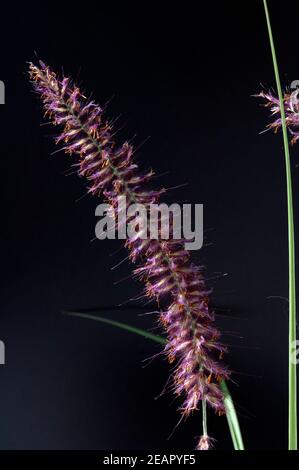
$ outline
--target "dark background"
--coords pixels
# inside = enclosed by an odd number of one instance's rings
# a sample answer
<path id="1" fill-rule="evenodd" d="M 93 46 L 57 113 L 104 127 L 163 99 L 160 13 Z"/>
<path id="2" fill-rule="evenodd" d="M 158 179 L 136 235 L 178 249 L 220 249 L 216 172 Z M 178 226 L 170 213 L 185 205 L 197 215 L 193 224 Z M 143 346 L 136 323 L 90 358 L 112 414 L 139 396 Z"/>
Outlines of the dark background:
<path id="1" fill-rule="evenodd" d="M 260 82 L 267 87 L 275 85 L 263 9 L 262 0 L 242 2 L 177 3 L 125 2 L 70 3 L 66 2 L 19 3 L 11 1 L 1 5 L 1 78 L 6 84 L 6 104 L 0 107 L 1 140 L 2 240 L 0 337 L 6 344 L 6 364 L 0 368 L 0 449 L 192 449 L 201 430 L 200 412 L 180 425 L 171 439 L 166 440 L 179 418 L 178 403 L 170 393 L 157 400 L 169 374 L 169 367 L 163 357 L 158 357 L 145 368 L 143 360 L 159 352 L 159 346 L 138 336 L 89 320 L 63 316 L 62 310 L 106 307 L 101 315 L 151 329 L 157 325 L 155 316 L 140 316 L 143 305 L 118 311 L 108 307 L 124 302 L 141 291 L 141 286 L 131 280 L 113 285 L 132 271 L 126 262 L 115 272 L 110 268 L 126 256 L 124 251 L 109 257 L 121 244 L 117 241 L 90 241 L 94 236 L 96 200 L 86 196 L 76 203 L 85 193 L 84 181 L 75 176 L 65 176 L 73 161 L 62 153 L 48 156 L 56 149 L 52 138 L 56 131 L 48 126 L 39 126 L 43 121 L 41 107 L 27 80 L 27 61 L 41 59 L 72 76 L 103 105 L 109 100 L 108 116 L 119 116 L 119 142 L 137 135 L 133 141 L 138 145 L 151 136 L 138 152 L 142 167 L 152 166 L 159 173 L 170 172 L 160 178 L 161 185 L 173 186 L 189 183 L 171 193 L 171 200 L 203 203 L 206 246 L 194 255 L 194 259 L 206 266 L 206 275 L 214 289 L 212 303 L 217 307 L 217 321 L 231 350 L 226 359 L 234 373 L 231 389 L 238 411 L 246 447 L 250 449 L 281 449 L 287 446 L 287 232 L 284 162 L 281 135 L 259 134 L 268 121 L 268 113 L 252 95 L 260 90 Z M 299 79 L 298 44 L 299 3 L 290 0 L 283 5 L 272 0 L 269 4 L 283 84 Z M 208 426 L 218 449 L 232 449 L 225 417 L 219 418 L 210 413 Z M 299 146 L 292 148 L 296 226 L 298 224 Z"/>

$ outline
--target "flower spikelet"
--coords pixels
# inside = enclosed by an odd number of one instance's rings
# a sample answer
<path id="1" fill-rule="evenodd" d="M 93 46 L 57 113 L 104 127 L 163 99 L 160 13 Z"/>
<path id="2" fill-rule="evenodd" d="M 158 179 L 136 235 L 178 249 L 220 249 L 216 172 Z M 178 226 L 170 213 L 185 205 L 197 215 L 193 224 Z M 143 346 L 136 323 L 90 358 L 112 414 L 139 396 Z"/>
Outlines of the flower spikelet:
<path id="1" fill-rule="evenodd" d="M 286 122 L 286 125 L 291 135 L 291 143 L 295 144 L 299 138 L 299 88 L 292 91 L 288 90 L 284 93 L 283 99 Z M 270 109 L 273 121 L 267 125 L 267 129 L 271 129 L 277 132 L 281 128 L 282 124 L 279 99 L 271 91 L 267 92 L 262 91 L 262 92 L 255 96 L 264 100 L 264 106 Z"/>

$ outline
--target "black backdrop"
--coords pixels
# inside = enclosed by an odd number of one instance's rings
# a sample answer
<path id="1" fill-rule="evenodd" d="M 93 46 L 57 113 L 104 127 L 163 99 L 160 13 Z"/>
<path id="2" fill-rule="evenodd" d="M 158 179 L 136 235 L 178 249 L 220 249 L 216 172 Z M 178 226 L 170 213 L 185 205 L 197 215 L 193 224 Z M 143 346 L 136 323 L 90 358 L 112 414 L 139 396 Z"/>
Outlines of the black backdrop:
<path id="1" fill-rule="evenodd" d="M 136 146 L 152 136 L 138 151 L 143 167 L 151 166 L 164 175 L 159 182 L 168 186 L 189 184 L 170 193 L 173 200 L 203 203 L 206 246 L 193 257 L 206 266 L 206 275 L 214 289 L 212 301 L 219 309 L 218 323 L 231 350 L 226 359 L 234 373 L 231 389 L 237 406 L 246 446 L 250 449 L 279 449 L 287 446 L 287 244 L 284 164 L 281 135 L 259 134 L 267 122 L 267 113 L 252 96 L 261 86 L 274 86 L 274 80 L 262 2 L 201 2 L 167 3 L 115 2 L 77 3 L 59 2 L 19 3 L 11 1 L 1 5 L 1 78 L 6 84 L 6 104 L 0 107 L 1 139 L 2 240 L 0 337 L 6 344 L 6 364 L 0 368 L 0 449 L 157 449 L 194 448 L 194 436 L 200 435 L 200 413 L 181 424 L 171 439 L 167 439 L 178 420 L 177 403 L 169 394 L 155 401 L 167 379 L 169 368 L 164 358 L 159 357 L 145 367 L 142 361 L 159 352 L 159 347 L 147 340 L 102 324 L 62 315 L 62 310 L 106 307 L 101 314 L 142 327 L 155 327 L 154 316 L 139 316 L 143 308 L 115 310 L 108 307 L 120 303 L 139 293 L 141 286 L 131 281 L 113 284 L 130 273 L 131 267 L 124 263 L 116 272 L 109 269 L 125 256 L 124 251 L 109 257 L 120 245 L 118 241 L 90 241 L 94 236 L 96 200 L 84 196 L 84 182 L 75 176 L 65 177 L 72 160 L 61 153 L 49 157 L 55 148 L 52 138 L 56 131 L 43 123 L 41 108 L 27 81 L 27 61 L 41 59 L 75 77 L 102 104 L 109 101 L 108 116 L 119 116 L 119 141 L 135 136 Z M 299 79 L 297 48 L 298 3 L 290 0 L 284 3 L 269 1 L 283 84 Z M 219 449 L 231 449 L 231 443 L 225 417 L 218 418 L 209 413 L 209 430 Z M 295 193 L 295 215 L 298 223 L 299 146 L 292 149 Z"/>

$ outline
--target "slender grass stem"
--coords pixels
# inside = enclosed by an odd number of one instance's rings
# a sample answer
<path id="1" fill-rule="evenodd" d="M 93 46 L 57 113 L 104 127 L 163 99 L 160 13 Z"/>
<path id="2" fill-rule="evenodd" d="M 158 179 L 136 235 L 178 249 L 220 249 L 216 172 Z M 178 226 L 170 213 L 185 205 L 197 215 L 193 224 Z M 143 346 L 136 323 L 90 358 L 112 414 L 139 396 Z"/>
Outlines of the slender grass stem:
<path id="1" fill-rule="evenodd" d="M 296 301 L 295 278 L 295 258 L 294 235 L 293 205 L 292 198 L 292 184 L 290 160 L 288 138 L 284 106 L 283 97 L 275 49 L 269 13 L 266 0 L 263 0 L 269 37 L 274 70 L 278 95 L 280 104 L 285 160 L 287 191 L 288 232 L 288 245 L 289 267 L 289 358 L 289 394 L 288 417 L 288 446 L 289 450 L 297 450 L 297 393 L 296 370 L 296 363 L 294 360 L 294 354 L 293 350 L 296 343 Z"/>
<path id="2" fill-rule="evenodd" d="M 207 425 L 207 408 L 206 401 L 204 398 L 202 401 L 202 420 L 203 436 L 208 436 Z"/>

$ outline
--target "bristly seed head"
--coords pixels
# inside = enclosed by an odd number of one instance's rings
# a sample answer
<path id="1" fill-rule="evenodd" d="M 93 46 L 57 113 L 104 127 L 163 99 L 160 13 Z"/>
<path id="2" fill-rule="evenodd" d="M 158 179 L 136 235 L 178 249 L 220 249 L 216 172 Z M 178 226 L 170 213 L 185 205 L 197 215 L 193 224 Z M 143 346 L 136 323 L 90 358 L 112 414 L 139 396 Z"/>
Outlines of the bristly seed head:
<path id="1" fill-rule="evenodd" d="M 204 399 L 219 415 L 225 411 L 222 391 L 219 387 L 219 381 L 229 377 L 229 372 L 219 361 L 226 349 L 219 341 L 220 334 L 214 325 L 214 315 L 208 304 L 209 291 L 206 287 L 201 268 L 194 265 L 190 259 L 190 253 L 184 249 L 184 240 L 145 239 L 138 235 L 126 240 L 125 244 L 128 249 L 131 261 L 138 264 L 134 272 L 146 284 L 145 295 L 158 301 L 158 305 L 163 305 L 160 315 L 160 320 L 168 335 L 168 342 L 164 350 L 170 362 L 176 361 L 176 366 L 173 376 L 173 388 L 176 394 L 185 398 L 181 407 L 184 416 L 199 408 L 200 401 Z M 166 189 L 152 189 L 150 185 L 153 172 L 141 173 L 134 161 L 133 147 L 126 142 L 119 146 L 114 142 L 112 126 L 104 117 L 103 109 L 92 101 L 88 101 L 75 84 L 68 77 L 59 78 L 48 66 L 40 62 L 38 67 L 30 63 L 29 72 L 35 91 L 41 96 L 46 115 L 54 125 L 62 126 L 62 130 L 55 142 L 62 143 L 65 153 L 78 156 L 78 174 L 88 180 L 90 193 L 97 196 L 102 195 L 106 201 L 115 206 L 117 197 L 125 195 L 129 205 L 131 202 L 140 203 L 148 207 L 150 203 L 157 203 Z M 208 446 L 208 438 L 201 438 L 200 447 Z"/>
<path id="2" fill-rule="evenodd" d="M 295 144 L 299 138 L 299 89 L 296 89 L 292 91 L 286 91 L 283 97 L 284 107 L 286 122 L 287 127 L 292 137 L 290 143 Z M 273 122 L 267 125 L 267 129 L 273 129 L 275 133 L 280 129 L 282 125 L 282 121 L 280 111 L 280 104 L 279 100 L 271 91 L 267 92 L 262 91 L 262 92 L 255 96 L 261 98 L 266 101 L 265 102 L 264 106 L 270 108 L 271 114 L 274 118 Z"/>

